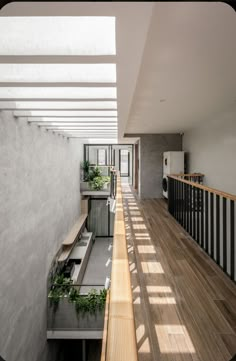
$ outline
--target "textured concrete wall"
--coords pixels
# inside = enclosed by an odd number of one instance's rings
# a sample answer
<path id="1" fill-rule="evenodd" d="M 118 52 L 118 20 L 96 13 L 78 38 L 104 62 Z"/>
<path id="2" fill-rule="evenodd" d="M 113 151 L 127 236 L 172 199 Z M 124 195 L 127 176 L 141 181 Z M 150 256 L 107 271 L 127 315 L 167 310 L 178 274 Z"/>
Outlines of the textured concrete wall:
<path id="1" fill-rule="evenodd" d="M 53 134 L 34 125 L 30 125 L 24 120 L 18 120 L 13 118 L 10 112 L 0 112 L 0 253 L 1 257 L 0 268 L 0 355 L 8 361 L 43 361 L 47 359 L 49 348 L 46 341 L 46 280 L 50 264 L 63 239 L 69 231 L 80 212 L 80 162 L 82 154 L 82 145 L 76 140 L 68 140 Z"/>
<path id="2" fill-rule="evenodd" d="M 163 165 L 163 152 L 168 151 L 182 151 L 182 139 L 181 135 L 177 134 L 146 134 L 140 135 L 140 175 L 139 179 L 140 183 L 139 194 L 140 198 L 163 198 L 162 191 Z"/>
<path id="3" fill-rule="evenodd" d="M 193 129 L 185 133 L 183 139 L 183 150 L 187 151 L 189 170 L 191 172 L 201 172 L 205 174 L 204 183 L 209 186 L 215 188 L 231 193 L 236 194 L 236 169 L 235 165 L 236 145 L 236 109 L 234 108 L 215 117 L 198 125 Z"/>

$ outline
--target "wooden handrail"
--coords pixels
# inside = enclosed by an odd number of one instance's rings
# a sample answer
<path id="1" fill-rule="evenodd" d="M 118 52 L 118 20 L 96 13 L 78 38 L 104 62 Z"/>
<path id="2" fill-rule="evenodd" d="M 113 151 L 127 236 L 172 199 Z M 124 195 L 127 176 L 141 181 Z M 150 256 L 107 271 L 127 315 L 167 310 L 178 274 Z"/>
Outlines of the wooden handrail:
<path id="1" fill-rule="evenodd" d="M 218 190 L 201 184 L 185 180 L 178 177 L 174 175 L 168 175 L 169 178 L 175 179 L 186 184 L 190 185 L 195 187 L 209 192 L 231 200 L 236 201 L 236 195 L 235 195 Z"/>
<path id="2" fill-rule="evenodd" d="M 132 295 L 130 274 L 125 229 L 123 206 L 121 184 L 121 179 L 118 173 L 117 182 L 116 205 L 113 244 L 112 269 L 111 276 L 110 298 L 108 324 L 106 355 L 106 361 L 138 361 L 135 327 Z"/>
<path id="3" fill-rule="evenodd" d="M 179 173 L 177 174 L 171 174 L 171 176 L 182 177 L 204 177 L 204 174 L 200 173 Z"/>

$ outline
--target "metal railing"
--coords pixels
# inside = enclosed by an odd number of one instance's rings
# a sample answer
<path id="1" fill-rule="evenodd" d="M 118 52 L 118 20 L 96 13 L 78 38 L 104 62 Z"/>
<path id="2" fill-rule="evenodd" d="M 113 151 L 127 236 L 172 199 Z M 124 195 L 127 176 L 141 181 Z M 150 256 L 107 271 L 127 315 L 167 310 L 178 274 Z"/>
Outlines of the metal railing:
<path id="1" fill-rule="evenodd" d="M 228 193 L 222 192 L 218 190 L 204 186 L 204 185 L 188 181 L 177 176 L 170 175 L 168 183 L 168 210 L 172 215 L 200 246 L 223 270 L 231 279 L 235 281 L 235 226 L 236 222 L 235 217 L 235 208 L 236 196 Z"/>
<path id="2" fill-rule="evenodd" d="M 203 183 L 204 174 L 200 173 L 187 173 L 183 174 L 179 173 L 181 174 L 172 174 L 172 176 L 175 176 L 179 178 L 180 179 L 182 179 L 187 180 L 191 182 L 195 182 L 201 184 Z"/>

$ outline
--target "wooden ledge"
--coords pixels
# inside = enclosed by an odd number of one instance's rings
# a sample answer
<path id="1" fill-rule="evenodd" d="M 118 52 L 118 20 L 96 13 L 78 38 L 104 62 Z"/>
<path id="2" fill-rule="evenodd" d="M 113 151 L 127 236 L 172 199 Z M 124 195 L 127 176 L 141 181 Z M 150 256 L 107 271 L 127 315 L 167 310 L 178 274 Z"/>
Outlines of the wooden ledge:
<path id="1" fill-rule="evenodd" d="M 64 246 L 72 245 L 74 243 L 75 239 L 77 236 L 79 232 L 83 226 L 86 220 L 87 216 L 86 214 L 81 214 L 78 221 L 75 224 L 66 238 L 63 242 L 62 245 Z"/>

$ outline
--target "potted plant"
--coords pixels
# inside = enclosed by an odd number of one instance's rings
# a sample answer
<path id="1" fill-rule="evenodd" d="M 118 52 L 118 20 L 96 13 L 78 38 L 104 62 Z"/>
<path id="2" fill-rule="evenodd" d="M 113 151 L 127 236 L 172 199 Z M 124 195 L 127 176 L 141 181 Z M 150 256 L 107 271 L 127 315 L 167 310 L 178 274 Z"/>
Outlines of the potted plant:
<path id="1" fill-rule="evenodd" d="M 82 164 L 81 162 L 82 176 L 82 181 L 80 183 L 80 190 L 82 191 L 89 190 L 89 184 L 90 168 L 90 162 L 86 160 Z"/>

